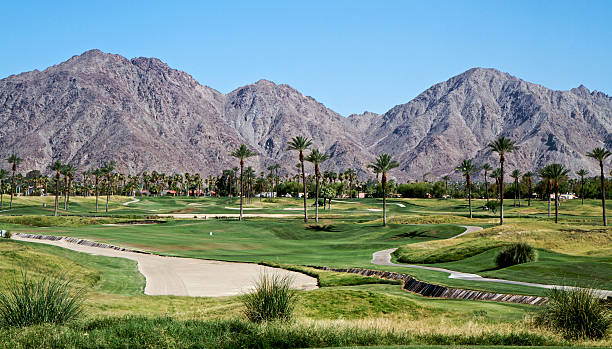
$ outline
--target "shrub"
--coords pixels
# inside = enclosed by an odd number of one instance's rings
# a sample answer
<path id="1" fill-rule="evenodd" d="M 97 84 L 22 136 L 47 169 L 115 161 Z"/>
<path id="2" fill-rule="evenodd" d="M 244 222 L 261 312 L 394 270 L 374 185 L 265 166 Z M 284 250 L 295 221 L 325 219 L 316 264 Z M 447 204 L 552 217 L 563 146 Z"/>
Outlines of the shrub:
<path id="1" fill-rule="evenodd" d="M 514 243 L 506 247 L 501 250 L 496 257 L 495 262 L 499 268 L 503 268 L 519 264 L 535 261 L 536 259 L 536 252 L 534 248 L 529 245 L 525 243 Z"/>
<path id="2" fill-rule="evenodd" d="M 245 308 L 244 313 L 250 321 L 258 323 L 276 320 L 286 321 L 291 319 L 294 309 L 296 298 L 296 292 L 290 288 L 293 280 L 289 275 L 270 274 L 264 273 L 260 277 L 255 286 L 254 292 L 246 294 L 242 296 L 242 302 Z"/>
<path id="3" fill-rule="evenodd" d="M 599 339 L 604 337 L 611 322 L 610 311 L 606 306 L 603 300 L 597 297 L 592 289 L 578 288 L 574 288 L 569 290 L 553 289 L 547 293 L 548 301 L 544 307 L 536 317 L 535 321 L 537 325 L 548 327 L 559 332 L 567 339 L 587 338 L 592 339 Z"/>
<path id="4" fill-rule="evenodd" d="M 83 292 L 75 290 L 70 281 L 44 276 L 35 280 L 23 272 L 21 281 L 16 279 L 7 285 L 4 291 L 0 292 L 0 322 L 8 326 L 26 326 L 44 323 L 50 323 L 61 324 L 79 317 L 82 312 L 84 296 Z"/>
<path id="5" fill-rule="evenodd" d="M 5 230 L 1 237 L 8 239 L 10 239 L 12 236 L 11 232 L 10 232 L 6 230 Z"/>
<path id="6" fill-rule="evenodd" d="M 500 202 L 491 200 L 492 201 L 489 201 L 483 206 L 486 207 L 490 212 L 495 213 L 496 213 L 498 206 L 499 208 L 499 203 Z"/>

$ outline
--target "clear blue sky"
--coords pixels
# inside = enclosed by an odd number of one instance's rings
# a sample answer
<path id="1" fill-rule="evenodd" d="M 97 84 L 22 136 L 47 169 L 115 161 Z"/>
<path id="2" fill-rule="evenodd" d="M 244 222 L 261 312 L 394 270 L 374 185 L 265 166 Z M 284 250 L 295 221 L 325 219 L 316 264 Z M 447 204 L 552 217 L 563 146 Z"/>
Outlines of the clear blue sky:
<path id="1" fill-rule="evenodd" d="M 53 65 L 89 49 L 95 48 L 129 57 L 158 57 L 173 67 L 190 73 L 201 83 L 225 93 L 263 78 L 292 86 L 343 115 L 366 110 L 382 113 L 397 104 L 405 103 L 433 84 L 447 79 L 472 67 L 493 67 L 527 80 L 555 89 L 569 89 L 583 84 L 589 88 L 612 94 L 612 1 L 331 1 L 175 1 L 6 1 L 0 5 L 0 77 Z"/>

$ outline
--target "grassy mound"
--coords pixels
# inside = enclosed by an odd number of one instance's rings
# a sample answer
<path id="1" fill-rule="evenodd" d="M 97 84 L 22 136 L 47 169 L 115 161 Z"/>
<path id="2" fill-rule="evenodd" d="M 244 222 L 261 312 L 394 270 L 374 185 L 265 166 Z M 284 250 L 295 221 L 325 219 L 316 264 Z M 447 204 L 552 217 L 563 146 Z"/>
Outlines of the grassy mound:
<path id="1" fill-rule="evenodd" d="M 458 240 L 438 243 L 425 243 L 405 245 L 400 247 L 394 254 L 398 261 L 404 263 L 411 263 L 426 264 L 450 262 L 462 260 L 482 253 L 491 249 L 506 245 L 506 242 L 483 238 L 480 239 Z"/>

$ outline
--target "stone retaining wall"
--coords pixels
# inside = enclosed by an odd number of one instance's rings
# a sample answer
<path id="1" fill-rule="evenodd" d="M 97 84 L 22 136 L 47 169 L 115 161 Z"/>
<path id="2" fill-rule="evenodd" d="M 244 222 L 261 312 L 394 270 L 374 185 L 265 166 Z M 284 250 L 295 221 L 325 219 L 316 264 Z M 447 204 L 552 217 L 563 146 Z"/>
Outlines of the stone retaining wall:
<path id="1" fill-rule="evenodd" d="M 547 297 L 504 294 L 480 291 L 452 288 L 423 282 L 416 279 L 409 275 L 393 272 L 356 268 L 334 268 L 315 266 L 308 266 L 316 269 L 357 274 L 364 276 L 377 277 L 385 279 L 402 281 L 404 290 L 422 295 L 421 296 L 454 299 L 479 300 L 489 301 L 506 302 L 523 304 L 540 305 L 547 301 Z"/>
<path id="2" fill-rule="evenodd" d="M 18 233 L 15 235 L 23 238 L 45 240 L 56 241 L 63 240 L 75 244 L 93 247 L 114 249 L 115 250 L 129 252 L 145 254 L 152 254 L 149 252 L 125 248 L 102 243 L 94 242 L 87 240 L 70 237 L 57 236 L 41 235 L 21 233 Z"/>

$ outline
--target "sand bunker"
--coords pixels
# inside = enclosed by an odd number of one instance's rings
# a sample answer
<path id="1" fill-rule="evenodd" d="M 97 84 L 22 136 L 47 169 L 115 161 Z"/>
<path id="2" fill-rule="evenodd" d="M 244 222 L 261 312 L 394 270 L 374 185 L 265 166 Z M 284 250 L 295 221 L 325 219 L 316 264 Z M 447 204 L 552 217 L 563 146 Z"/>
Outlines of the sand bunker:
<path id="1" fill-rule="evenodd" d="M 261 274 L 265 272 L 271 274 L 290 275 L 293 279 L 293 289 L 309 290 L 317 288 L 317 279 L 300 273 L 248 263 L 236 263 L 186 258 L 168 257 L 89 246 L 77 244 L 62 240 L 57 241 L 23 238 L 18 236 L 13 236 L 17 240 L 26 241 L 58 246 L 72 250 L 101 256 L 126 258 L 138 262 L 138 269 L 146 278 L 145 295 L 165 295 L 203 297 L 231 296 L 240 294 L 250 291 Z"/>

